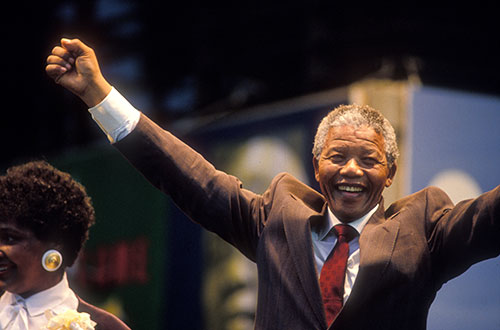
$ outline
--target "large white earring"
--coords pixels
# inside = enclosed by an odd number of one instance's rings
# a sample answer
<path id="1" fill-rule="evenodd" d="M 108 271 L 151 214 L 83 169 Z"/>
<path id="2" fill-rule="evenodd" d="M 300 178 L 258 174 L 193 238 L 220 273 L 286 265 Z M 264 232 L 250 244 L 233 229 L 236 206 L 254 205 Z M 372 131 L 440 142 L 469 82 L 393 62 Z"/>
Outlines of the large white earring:
<path id="1" fill-rule="evenodd" d="M 42 265 L 45 270 L 49 272 L 53 272 L 57 270 L 61 267 L 63 259 L 63 258 L 60 252 L 56 250 L 52 249 L 45 252 L 42 258 Z"/>

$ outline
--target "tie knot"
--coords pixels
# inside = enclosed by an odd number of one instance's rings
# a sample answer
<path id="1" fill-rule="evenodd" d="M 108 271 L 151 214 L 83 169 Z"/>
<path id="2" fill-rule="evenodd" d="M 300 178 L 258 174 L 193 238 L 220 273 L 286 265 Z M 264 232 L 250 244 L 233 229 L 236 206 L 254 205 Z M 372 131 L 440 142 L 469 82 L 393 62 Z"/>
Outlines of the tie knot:
<path id="1" fill-rule="evenodd" d="M 348 242 L 355 238 L 358 234 L 357 230 L 352 227 L 352 226 L 345 224 L 341 224 L 334 226 L 333 229 L 336 233 L 339 239 L 344 237 L 344 240 Z"/>

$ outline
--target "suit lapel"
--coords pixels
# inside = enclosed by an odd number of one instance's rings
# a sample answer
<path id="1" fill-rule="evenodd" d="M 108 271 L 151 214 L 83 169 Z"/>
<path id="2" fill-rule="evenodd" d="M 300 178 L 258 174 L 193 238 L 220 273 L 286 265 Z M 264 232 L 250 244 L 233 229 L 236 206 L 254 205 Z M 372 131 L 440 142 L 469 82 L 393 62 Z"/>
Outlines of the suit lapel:
<path id="1" fill-rule="evenodd" d="M 360 265 L 358 275 L 349 299 L 346 304 L 345 308 L 352 304 L 359 305 L 362 301 L 371 296 L 371 291 L 375 288 L 379 287 L 377 283 L 382 279 L 390 263 L 399 231 L 399 221 L 390 219 L 385 220 L 383 203 L 381 202 L 379 208 L 369 221 L 363 230 L 360 237 Z"/>
<path id="2" fill-rule="evenodd" d="M 286 238 L 297 272 L 302 287 L 318 321 L 322 324 L 326 323 L 318 280 L 318 276 L 315 264 L 310 224 L 311 221 L 320 221 L 325 216 L 326 208 L 326 202 L 322 212 L 318 213 L 314 211 L 302 204 L 290 212 L 285 206 L 282 210 L 284 226 Z"/>

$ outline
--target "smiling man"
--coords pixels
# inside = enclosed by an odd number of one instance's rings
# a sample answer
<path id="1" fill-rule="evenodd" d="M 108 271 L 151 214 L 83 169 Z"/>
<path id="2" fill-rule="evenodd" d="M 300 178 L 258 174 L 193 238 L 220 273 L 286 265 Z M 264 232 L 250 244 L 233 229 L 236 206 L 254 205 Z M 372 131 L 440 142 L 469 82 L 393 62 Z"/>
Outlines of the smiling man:
<path id="1" fill-rule="evenodd" d="M 379 203 L 384 188 L 391 186 L 397 167 L 396 162 L 398 151 L 394 130 L 388 121 L 378 112 L 367 106 L 362 107 L 355 105 L 339 107 L 326 116 L 318 128 L 313 149 L 313 162 L 316 178 L 332 212 L 343 222 L 350 222 L 365 215 Z"/>
<path id="2" fill-rule="evenodd" d="M 342 106 L 334 110 L 323 119 L 317 131 L 313 153 L 315 176 L 321 188 L 322 195 L 285 172 L 277 175 L 263 194 L 257 194 L 245 189 L 237 178 L 217 170 L 200 155 L 170 133 L 161 128 L 127 102 L 102 76 L 93 50 L 78 40 L 63 39 L 47 58 L 46 71 L 55 81 L 81 98 L 90 108 L 92 116 L 115 146 L 151 183 L 170 196 L 191 219 L 225 239 L 258 265 L 258 299 L 254 329 L 421 330 L 425 329 L 428 310 L 437 292 L 445 282 L 467 270 L 472 264 L 500 254 L 500 187 L 473 199 L 454 205 L 443 191 L 431 187 L 399 200 L 386 209 L 382 197 L 383 188 L 390 186 L 396 172 L 398 152 L 393 128 L 379 112 L 367 106 Z"/>

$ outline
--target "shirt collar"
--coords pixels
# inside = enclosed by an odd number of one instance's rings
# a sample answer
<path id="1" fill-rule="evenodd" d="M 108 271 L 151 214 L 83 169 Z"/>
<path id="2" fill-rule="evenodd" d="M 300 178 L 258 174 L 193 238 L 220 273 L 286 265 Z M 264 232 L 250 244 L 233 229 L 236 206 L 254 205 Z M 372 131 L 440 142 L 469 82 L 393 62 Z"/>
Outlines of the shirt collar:
<path id="1" fill-rule="evenodd" d="M 49 309 L 53 311 L 57 314 L 66 309 L 71 309 L 76 310 L 78 303 L 76 296 L 69 286 L 66 273 L 64 273 L 62 280 L 54 286 L 46 290 L 37 293 L 25 299 L 18 295 L 9 292 L 5 292 L 0 303 L 0 307 L 5 304 L 11 304 L 16 301 L 21 304 L 25 305 L 30 316 L 34 316 L 42 314 Z"/>
<path id="2" fill-rule="evenodd" d="M 326 237 L 334 226 L 342 223 L 333 213 L 328 206 L 328 215 L 326 221 L 322 222 L 317 228 L 313 229 L 317 236 L 318 240 L 322 240 L 326 238 Z M 347 223 L 352 227 L 357 230 L 359 235 L 368 221 L 371 217 L 376 211 L 380 204 L 378 204 L 366 214 L 360 218 L 354 221 Z"/>

